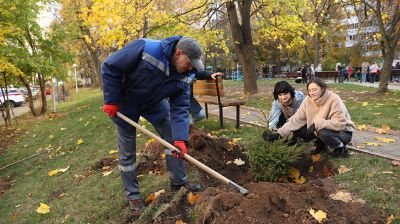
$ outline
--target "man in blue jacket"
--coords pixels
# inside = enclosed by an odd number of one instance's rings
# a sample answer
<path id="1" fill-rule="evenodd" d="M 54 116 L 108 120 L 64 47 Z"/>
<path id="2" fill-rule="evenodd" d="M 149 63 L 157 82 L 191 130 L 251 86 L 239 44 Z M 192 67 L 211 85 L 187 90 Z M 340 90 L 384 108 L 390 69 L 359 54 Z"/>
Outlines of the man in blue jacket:
<path id="1" fill-rule="evenodd" d="M 136 129 L 115 115 L 118 111 L 138 123 L 140 115 L 150 122 L 162 138 L 180 149 L 181 153 L 166 151 L 166 161 L 169 172 L 171 190 L 177 190 L 184 187 L 191 191 L 199 191 L 202 187 L 198 184 L 190 184 L 187 180 L 184 164 L 182 159 L 187 150 L 186 144 L 189 139 L 189 126 L 190 84 L 195 75 L 188 75 L 192 69 L 205 70 L 200 58 L 201 54 L 201 48 L 197 41 L 189 37 L 173 36 L 162 40 L 140 39 L 132 42 L 107 58 L 102 66 L 102 72 L 104 87 L 104 104 L 103 109 L 113 120 L 117 128 L 117 140 L 119 155 L 119 167 L 126 197 L 134 214 L 139 215 L 144 209 L 140 194 L 135 164 L 136 160 Z"/>

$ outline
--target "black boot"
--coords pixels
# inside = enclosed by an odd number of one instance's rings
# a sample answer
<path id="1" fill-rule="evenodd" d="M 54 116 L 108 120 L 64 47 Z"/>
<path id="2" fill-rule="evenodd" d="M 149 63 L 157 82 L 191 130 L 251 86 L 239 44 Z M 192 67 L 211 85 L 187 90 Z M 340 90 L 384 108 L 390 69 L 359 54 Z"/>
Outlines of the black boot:
<path id="1" fill-rule="evenodd" d="M 344 147 L 339 147 L 335 149 L 330 153 L 328 154 L 334 157 L 336 157 L 345 158 L 349 156 L 349 153 L 347 149 L 346 150 L 346 146 L 342 146 Z"/>
<path id="2" fill-rule="evenodd" d="M 328 150 L 328 148 L 324 142 L 319 139 L 318 139 L 314 142 L 315 148 L 311 153 L 311 154 L 315 154 L 313 155 L 318 154 L 324 152 Z"/>

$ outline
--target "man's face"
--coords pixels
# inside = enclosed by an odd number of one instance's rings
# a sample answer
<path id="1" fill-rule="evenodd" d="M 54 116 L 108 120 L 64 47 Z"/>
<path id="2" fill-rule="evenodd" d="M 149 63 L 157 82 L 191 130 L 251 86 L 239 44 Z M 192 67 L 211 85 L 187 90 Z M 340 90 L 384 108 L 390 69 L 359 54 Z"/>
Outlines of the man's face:
<path id="1" fill-rule="evenodd" d="M 180 73 L 182 73 L 190 71 L 193 69 L 193 65 L 192 65 L 190 60 L 189 57 L 180 50 L 177 50 L 175 53 L 174 57 L 173 64 L 176 68 L 176 70 Z"/>

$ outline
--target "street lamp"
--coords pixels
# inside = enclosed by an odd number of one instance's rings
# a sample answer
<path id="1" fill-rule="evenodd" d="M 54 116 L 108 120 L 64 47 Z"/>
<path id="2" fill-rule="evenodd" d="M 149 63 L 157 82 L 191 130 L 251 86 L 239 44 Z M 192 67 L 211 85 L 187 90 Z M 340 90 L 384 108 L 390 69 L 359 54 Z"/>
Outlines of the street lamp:
<path id="1" fill-rule="evenodd" d="M 77 78 L 77 64 L 74 63 L 73 65 L 75 77 L 76 91 L 76 93 L 78 93 L 78 89 Z"/>

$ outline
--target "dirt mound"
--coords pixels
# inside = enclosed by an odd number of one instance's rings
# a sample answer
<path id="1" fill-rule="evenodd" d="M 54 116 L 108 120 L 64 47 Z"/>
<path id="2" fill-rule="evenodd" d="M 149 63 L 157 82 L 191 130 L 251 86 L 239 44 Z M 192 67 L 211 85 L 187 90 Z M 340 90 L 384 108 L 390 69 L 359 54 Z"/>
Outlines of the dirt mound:
<path id="1" fill-rule="evenodd" d="M 249 163 L 246 155 L 243 154 L 241 145 L 237 142 L 228 138 L 218 138 L 205 131 L 192 126 L 190 134 L 189 151 L 190 155 L 212 169 L 217 171 L 229 179 L 239 184 L 246 183 L 252 180 L 249 170 Z M 213 186 L 221 184 L 214 179 L 203 176 L 208 179 L 202 181 L 208 186 Z"/>
<path id="2" fill-rule="evenodd" d="M 98 161 L 91 166 L 90 171 L 91 172 L 102 172 L 102 171 L 111 169 L 116 166 L 118 165 L 118 159 L 113 157 L 107 157 Z"/>
<path id="3" fill-rule="evenodd" d="M 200 211 L 198 223 L 291 223 L 295 224 L 300 223 L 318 223 L 310 214 L 309 209 L 321 210 L 327 213 L 327 218 L 322 222 L 327 223 L 384 223 L 385 217 L 382 213 L 357 203 L 347 203 L 340 201 L 336 201 L 329 198 L 329 193 L 321 180 L 315 180 L 302 185 L 291 184 L 287 183 L 251 183 L 246 186 L 250 192 L 248 196 L 243 196 L 236 192 L 221 187 L 217 188 L 209 188 L 200 194 L 200 198 L 194 210 Z"/>
<path id="4" fill-rule="evenodd" d="M 329 176 L 336 174 L 338 169 L 324 155 L 313 156 L 306 154 L 302 155 L 299 161 L 293 165 L 306 180 L 304 184 L 289 183 L 291 178 L 283 178 L 287 183 L 257 182 L 251 176 L 247 157 L 242 150 L 242 146 L 233 139 L 216 137 L 206 131 L 192 126 L 190 134 L 189 151 L 191 156 L 233 181 L 249 190 L 249 194 L 245 196 L 224 185 L 212 177 L 208 177 L 206 173 L 198 170 L 193 165 L 186 163 L 189 172 L 193 175 L 197 172 L 201 183 L 207 187 L 203 192 L 196 194 L 199 198 L 193 205 L 187 202 L 187 191 L 182 189 L 176 194 L 170 191 L 159 197 L 148 206 L 150 210 L 158 210 L 151 218 L 143 218 L 137 223 L 174 223 L 179 220 L 189 223 L 319 223 L 309 212 L 310 209 L 321 210 L 327 214 L 327 218 L 322 223 L 385 223 L 385 217 L 382 212 L 367 207 L 361 203 L 337 201 L 330 198 L 330 194 L 336 193 L 337 187 Z M 143 150 L 138 168 L 139 172 L 146 172 L 150 170 L 164 170 L 164 161 L 160 155 L 163 147 L 156 143 L 151 143 Z"/>

